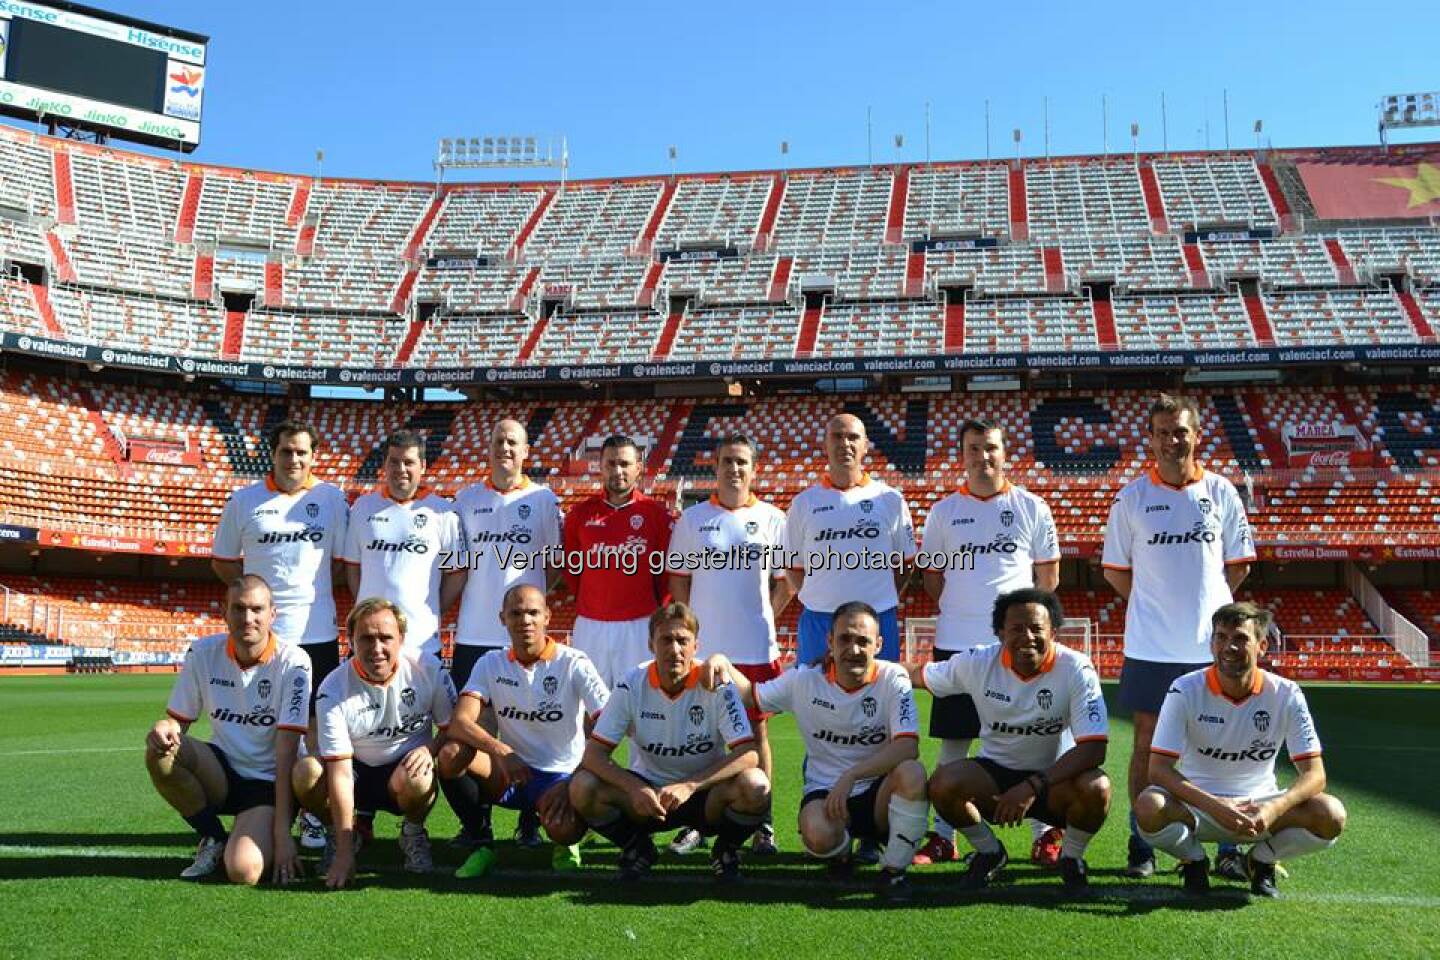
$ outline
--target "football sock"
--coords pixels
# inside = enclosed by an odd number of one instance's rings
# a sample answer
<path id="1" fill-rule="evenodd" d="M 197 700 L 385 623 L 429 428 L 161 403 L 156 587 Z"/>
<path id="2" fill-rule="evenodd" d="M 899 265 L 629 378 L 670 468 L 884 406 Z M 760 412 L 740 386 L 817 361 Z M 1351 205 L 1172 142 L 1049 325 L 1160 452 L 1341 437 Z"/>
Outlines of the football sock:
<path id="1" fill-rule="evenodd" d="M 639 825 L 621 815 L 620 811 L 611 809 L 609 817 L 602 817 L 599 822 L 591 822 L 591 828 L 623 851 L 641 835 L 642 831 Z"/>
<path id="2" fill-rule="evenodd" d="M 1269 839 L 1257 844 L 1252 849 L 1251 854 L 1258 862 L 1271 863 L 1282 860 L 1289 860 L 1325 849 L 1335 844 L 1337 840 L 1323 838 L 1303 828 L 1293 827 L 1280 830 Z"/>
<path id="3" fill-rule="evenodd" d="M 1050 824 L 1037 820 L 1033 817 L 1026 817 L 1024 821 L 1030 825 L 1030 840 L 1038 840 L 1045 835 L 1045 831 L 1050 829 Z"/>
<path id="4" fill-rule="evenodd" d="M 727 808 L 722 815 L 722 819 L 717 829 L 717 847 L 739 848 L 764 820 L 764 815 L 742 814 Z"/>
<path id="5" fill-rule="evenodd" d="M 966 758 L 972 741 L 968 739 L 941 739 L 937 762 L 937 766 L 961 760 Z M 934 832 L 940 837 L 953 843 L 956 829 L 937 812 L 934 818 Z"/>
<path id="6" fill-rule="evenodd" d="M 851 837 L 847 830 L 842 832 L 842 838 L 833 849 L 823 852 L 811 849 L 802 836 L 802 840 L 808 853 L 817 858 L 826 860 L 844 856 L 848 854 L 851 846 Z"/>
<path id="7" fill-rule="evenodd" d="M 1151 833 L 1142 831 L 1142 837 L 1150 844 L 1180 860 L 1188 862 L 1205 859 L 1204 849 L 1189 826 L 1185 823 L 1173 822 L 1158 831 Z"/>
<path id="8" fill-rule="evenodd" d="M 1143 853 L 1148 853 L 1153 856 L 1153 851 L 1149 849 L 1151 845 L 1146 839 L 1146 834 L 1140 830 L 1135 813 L 1132 809 L 1129 816 L 1131 839 L 1131 849 Z"/>
<path id="9" fill-rule="evenodd" d="M 182 818 L 203 838 L 211 838 L 224 842 L 228 836 L 220 820 L 218 815 L 213 807 L 205 807 L 196 813 Z"/>
<path id="10" fill-rule="evenodd" d="M 1066 826 L 1061 846 L 1061 856 L 1078 860 L 1082 860 L 1089 843 L 1095 834 L 1070 826 Z"/>
<path id="11" fill-rule="evenodd" d="M 440 784 L 441 790 L 458 819 L 470 834 L 478 836 L 488 824 L 489 805 L 481 802 L 481 793 L 479 780 L 468 773 L 454 779 L 441 779 Z"/>
<path id="12" fill-rule="evenodd" d="M 928 802 L 924 800 L 912 800 L 893 795 L 888 804 L 889 834 L 881 860 L 882 866 L 897 872 L 905 870 L 910 864 L 915 851 L 923 840 L 929 813 Z"/>
<path id="13" fill-rule="evenodd" d="M 982 821 L 974 825 L 958 828 L 960 832 L 977 852 L 987 854 L 999 853 L 1002 847 L 990 826 Z"/>

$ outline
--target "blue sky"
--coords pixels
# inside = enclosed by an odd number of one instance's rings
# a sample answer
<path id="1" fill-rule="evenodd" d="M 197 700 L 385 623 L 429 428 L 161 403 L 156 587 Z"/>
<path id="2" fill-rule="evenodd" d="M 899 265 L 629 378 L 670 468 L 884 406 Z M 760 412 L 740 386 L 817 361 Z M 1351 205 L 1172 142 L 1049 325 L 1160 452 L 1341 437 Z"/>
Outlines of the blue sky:
<path id="1" fill-rule="evenodd" d="M 866 111 L 870 107 L 874 161 L 924 160 L 926 101 L 933 159 L 985 157 L 985 101 L 990 101 L 992 156 L 1013 156 L 1012 128 L 1022 128 L 1024 155 L 1044 153 L 1044 101 L 1049 98 L 1051 154 L 1102 152 L 1102 96 L 1108 97 L 1110 150 L 1129 151 L 1131 121 L 1139 122 L 1141 150 L 1161 149 L 1161 92 L 1166 96 L 1170 149 L 1200 149 L 1225 145 L 1221 91 L 1228 89 L 1231 143 L 1252 146 L 1255 118 L 1275 146 L 1374 143 L 1376 102 L 1383 94 L 1440 89 L 1435 51 L 1440 4 L 1268 3 L 979 3 L 953 2 L 707 3 L 591 2 L 410 4 L 313 0 L 190 3 L 92 0 L 95 5 L 212 36 L 200 161 L 313 174 L 317 147 L 325 150 L 325 175 L 427 180 L 437 137 L 502 133 L 564 133 L 570 141 L 573 178 L 668 172 L 667 146 L 677 146 L 679 172 L 863 163 L 867 160 Z"/>

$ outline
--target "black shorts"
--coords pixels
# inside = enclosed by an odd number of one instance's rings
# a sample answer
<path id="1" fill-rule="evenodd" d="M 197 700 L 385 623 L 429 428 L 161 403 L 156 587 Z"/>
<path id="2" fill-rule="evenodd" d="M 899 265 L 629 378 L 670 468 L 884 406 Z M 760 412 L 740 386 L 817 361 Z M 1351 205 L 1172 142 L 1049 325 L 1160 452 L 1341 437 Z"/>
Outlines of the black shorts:
<path id="1" fill-rule="evenodd" d="M 385 811 L 399 816 L 402 812 L 389 790 L 389 781 L 402 759 L 398 759 L 389 763 L 375 766 L 352 760 L 352 767 L 354 779 L 354 810 L 368 812 Z"/>
<path id="2" fill-rule="evenodd" d="M 848 830 L 852 837 L 882 841 L 887 838 L 881 837 L 875 813 L 876 804 L 884 777 L 880 777 L 872 781 L 860 794 L 853 794 L 848 798 L 847 807 Z M 816 790 L 805 794 L 801 804 L 801 809 L 814 800 L 824 800 L 829 794 L 829 790 Z"/>
<path id="3" fill-rule="evenodd" d="M 274 780 L 245 778 L 239 775 L 234 769 L 224 751 L 214 744 L 206 743 L 217 759 L 224 773 L 227 787 L 225 799 L 216 812 L 222 815 L 237 815 L 255 807 L 268 806 L 273 807 L 275 803 L 275 784 Z"/>
<path id="4" fill-rule="evenodd" d="M 304 644 L 300 648 L 309 656 L 312 668 L 309 713 L 314 716 L 315 699 L 321 684 L 328 675 L 339 666 L 340 661 L 338 640 L 333 641 Z"/>
<path id="5" fill-rule="evenodd" d="M 978 738 L 981 728 L 981 723 L 972 697 L 966 693 L 952 696 L 934 698 L 930 714 L 929 737 L 943 740 L 965 740 Z M 932 662 L 943 662 L 963 651 L 933 649 Z"/>
<path id="6" fill-rule="evenodd" d="M 1185 674 L 1210 666 L 1210 662 L 1189 664 L 1141 660 L 1124 657 L 1119 687 L 1119 704 L 1132 712 L 1158 714 L 1167 693 L 1174 681 Z"/>
<path id="7" fill-rule="evenodd" d="M 654 833 L 689 827 L 706 836 L 716 834 L 717 826 L 708 824 L 706 818 L 706 807 L 711 788 L 706 788 L 695 792 L 678 808 L 670 812 L 663 820 L 647 822 L 643 827 Z M 633 774 L 657 792 L 664 787 L 638 774 Z"/>
<path id="8" fill-rule="evenodd" d="M 976 758 L 975 762 L 979 763 L 990 775 L 997 785 L 997 794 L 1002 794 L 1039 771 L 1027 770 L 1015 770 L 1004 766 L 988 758 Z M 1027 817 L 1053 826 L 1062 828 L 1066 825 L 1064 817 L 1052 811 L 1048 805 L 1048 787 L 1038 795 L 1026 814 Z"/>
<path id="9" fill-rule="evenodd" d="M 449 671 L 453 685 L 457 693 L 463 691 L 471 676 L 475 665 L 481 657 L 493 650 L 502 648 L 491 646 L 479 646 L 455 643 L 453 647 L 453 651 Z"/>

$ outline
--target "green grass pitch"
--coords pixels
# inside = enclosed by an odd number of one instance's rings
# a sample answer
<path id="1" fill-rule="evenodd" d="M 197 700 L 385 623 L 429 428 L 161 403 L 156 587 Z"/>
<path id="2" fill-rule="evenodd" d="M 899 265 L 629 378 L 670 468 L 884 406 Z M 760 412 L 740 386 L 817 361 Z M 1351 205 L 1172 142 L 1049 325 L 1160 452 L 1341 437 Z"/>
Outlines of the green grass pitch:
<path id="1" fill-rule="evenodd" d="M 1125 830 L 1123 798 L 1088 852 L 1094 896 L 1074 903 L 1059 896 L 1058 879 L 1028 866 L 1029 831 L 1003 831 L 1002 838 L 1017 861 L 993 890 L 967 897 L 953 889 L 953 867 L 915 871 L 915 906 L 888 910 L 876 904 L 864 872 L 851 886 L 830 886 L 801 855 L 794 828 L 801 747 L 793 724 L 780 717 L 773 727 L 778 769 L 774 808 L 782 855 L 747 863 L 747 884 L 729 891 L 713 888 L 705 856 L 665 857 L 648 884 L 623 889 L 613 881 L 614 849 L 587 846 L 587 868 L 576 877 L 557 878 L 548 871 L 548 850 L 522 853 L 503 843 L 500 876 L 465 885 L 444 873 L 417 879 L 399 872 L 395 820 L 381 816 L 377 845 L 362 854 L 360 886 L 353 891 L 327 895 L 313 879 L 298 888 L 249 890 L 176 881 L 195 840 L 150 788 L 140 757 L 144 732 L 161 714 L 171 676 L 4 678 L 0 686 L 0 956 L 298 957 L 693 957 L 962 957 L 989 958 L 1114 957 L 1435 957 L 1440 942 L 1440 689 L 1315 686 L 1308 691 L 1323 741 L 1331 788 L 1350 808 L 1349 830 L 1333 851 L 1293 863 L 1279 902 L 1251 902 L 1244 890 L 1221 883 L 1207 900 L 1185 899 L 1171 872 L 1137 885 L 1122 878 Z M 439 866 L 454 866 L 461 857 L 446 846 L 457 825 L 442 799 L 430 821 Z M 1116 717 L 1108 768 L 1121 798 L 1130 727 Z M 513 818 L 497 811 L 497 834 L 508 836 Z"/>

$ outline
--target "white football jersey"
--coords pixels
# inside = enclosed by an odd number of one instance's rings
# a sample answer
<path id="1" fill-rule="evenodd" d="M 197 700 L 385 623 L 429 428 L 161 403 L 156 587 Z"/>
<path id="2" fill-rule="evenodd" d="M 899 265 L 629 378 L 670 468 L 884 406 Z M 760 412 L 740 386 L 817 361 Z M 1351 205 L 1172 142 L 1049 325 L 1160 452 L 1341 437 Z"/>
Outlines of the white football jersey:
<path id="1" fill-rule="evenodd" d="M 473 696 L 494 709 L 498 731 L 498 739 L 515 751 L 526 765 L 545 772 L 568 773 L 578 767 L 584 748 L 584 719 L 602 711 L 609 693 L 590 659 L 576 649 L 550 642 L 538 660 L 527 667 L 516 660 L 513 649 L 493 650 L 479 658 L 461 696 Z"/>
<path id="2" fill-rule="evenodd" d="M 671 572 L 689 577 L 691 586 L 689 603 L 699 622 L 699 644 L 704 657 L 720 653 L 739 665 L 771 663 L 780 657 L 770 593 L 773 581 L 786 575 L 781 551 L 784 539 L 785 514 L 771 504 L 760 502 L 752 495 L 748 503 L 732 511 L 714 497 L 685 509 L 673 530 L 666 562 Z"/>
<path id="3" fill-rule="evenodd" d="M 1249 521 L 1235 487 L 1225 478 L 1201 469 L 1184 487 L 1171 487 L 1154 468 L 1123 487 L 1112 503 L 1105 533 L 1103 567 L 1132 572 L 1132 586 L 1126 613 L 1124 652 L 1127 657 L 1149 661 L 1200 664 L 1209 660 L 1210 614 L 1233 599 L 1224 575 L 1226 564 L 1254 562 L 1255 554 Z"/>
<path id="4" fill-rule="evenodd" d="M 272 628 L 281 642 L 302 644 L 334 641 L 338 634 L 331 568 L 345 543 L 349 512 L 348 500 L 337 486 L 312 480 L 294 493 L 283 493 L 268 475 L 265 480 L 234 491 L 225 504 L 212 546 L 212 558 L 243 562 L 243 573 L 262 576 L 271 588 L 276 614 Z"/>
<path id="5" fill-rule="evenodd" d="M 443 731 L 448 727 L 456 695 L 448 673 L 436 658 L 402 653 L 394 675 L 383 684 L 366 679 L 357 658 L 330 673 L 320 686 L 316 699 L 319 756 L 325 760 L 350 759 L 373 766 L 385 765 L 430 742 L 433 724 Z"/>
<path id="6" fill-rule="evenodd" d="M 787 513 L 786 544 L 791 567 L 807 571 L 798 597 L 806 609 L 829 614 L 846 602 L 860 600 L 882 613 L 899 605 L 892 567 L 887 565 L 894 556 L 910 561 L 916 552 L 913 524 L 908 506 L 898 491 L 866 474 L 857 485 L 840 490 L 826 477 L 794 498 Z"/>
<path id="7" fill-rule="evenodd" d="M 499 618 L 504 593 L 517 584 L 528 584 L 546 591 L 544 551 L 561 547 L 561 508 L 554 492 L 523 477 L 517 487 L 503 493 L 495 488 L 489 480 L 468 486 L 457 495 L 454 504 L 462 536 L 462 550 L 456 566 L 468 571 L 457 621 L 456 644 L 501 647 L 509 645 L 508 635 Z"/>
<path id="8" fill-rule="evenodd" d="M 672 698 L 663 688 L 653 661 L 634 669 L 616 685 L 590 737 L 612 749 L 628 736 L 632 740 L 631 770 L 655 786 L 665 786 L 691 777 L 713 765 L 724 752 L 754 739 L 744 706 L 733 685 L 725 684 L 710 692 L 698 684 L 700 666 L 693 667 L 682 691 Z"/>
<path id="9" fill-rule="evenodd" d="M 1178 770 L 1194 785 L 1214 796 L 1231 798 L 1264 796 L 1278 792 L 1274 769 L 1279 747 L 1283 741 L 1293 762 L 1318 756 L 1323 752 L 1303 691 L 1294 681 L 1258 670 L 1249 695 L 1238 701 L 1231 700 L 1223 690 L 1215 667 L 1184 674 L 1172 684 L 1161 708 L 1152 742 L 1152 752 L 1178 759 Z"/>
<path id="10" fill-rule="evenodd" d="M 307 731 L 310 698 L 311 666 L 309 655 L 296 645 L 281 644 L 272 632 L 258 662 L 243 671 L 238 664 L 227 634 L 216 634 L 193 642 L 172 691 L 166 713 L 181 723 L 191 723 L 203 716 L 210 720 L 211 742 L 223 752 L 239 777 L 251 779 L 274 780 L 276 776 L 276 730 L 281 729 L 303 734 Z"/>
<path id="11" fill-rule="evenodd" d="M 361 566 L 361 581 L 356 601 L 378 596 L 396 603 L 407 616 L 405 650 L 439 654 L 439 599 L 443 555 L 455 556 L 460 546 L 459 524 L 451 502 L 422 487 L 411 500 L 401 503 L 391 499 L 383 486 L 359 498 L 352 508 L 343 560 Z"/>
<path id="12" fill-rule="evenodd" d="M 1076 743 L 1108 740 L 1108 715 L 1098 675 L 1086 655 L 1055 642 L 1034 678 L 1022 679 L 1013 669 L 1008 651 L 999 642 L 958 652 L 946 661 L 926 664 L 922 675 L 923 685 L 937 697 L 967 694 L 973 699 L 981 724 L 979 757 L 989 759 L 1011 770 L 1035 771 L 1048 769 L 1065 749 L 1062 739 L 1068 729 Z"/>
<path id="13" fill-rule="evenodd" d="M 849 692 L 836 682 L 833 667 L 806 667 L 788 670 L 776 679 L 756 685 L 754 696 L 761 712 L 792 712 L 805 742 L 804 792 L 829 791 L 845 771 L 868 758 L 895 738 L 918 737 L 918 716 L 909 679 L 905 669 L 895 663 L 876 661 L 864 686 Z M 875 778 L 856 782 L 851 795 L 863 792 Z"/>
<path id="14" fill-rule="evenodd" d="M 945 579 L 939 605 L 934 648 L 955 651 L 993 642 L 992 611 L 996 597 L 1011 591 L 1034 586 L 1033 564 L 1058 561 L 1061 557 L 1054 518 L 1044 499 L 1008 482 L 996 494 L 984 498 L 970 492 L 967 485 L 935 504 L 925 520 L 920 551 L 929 567 L 944 573 Z"/>

